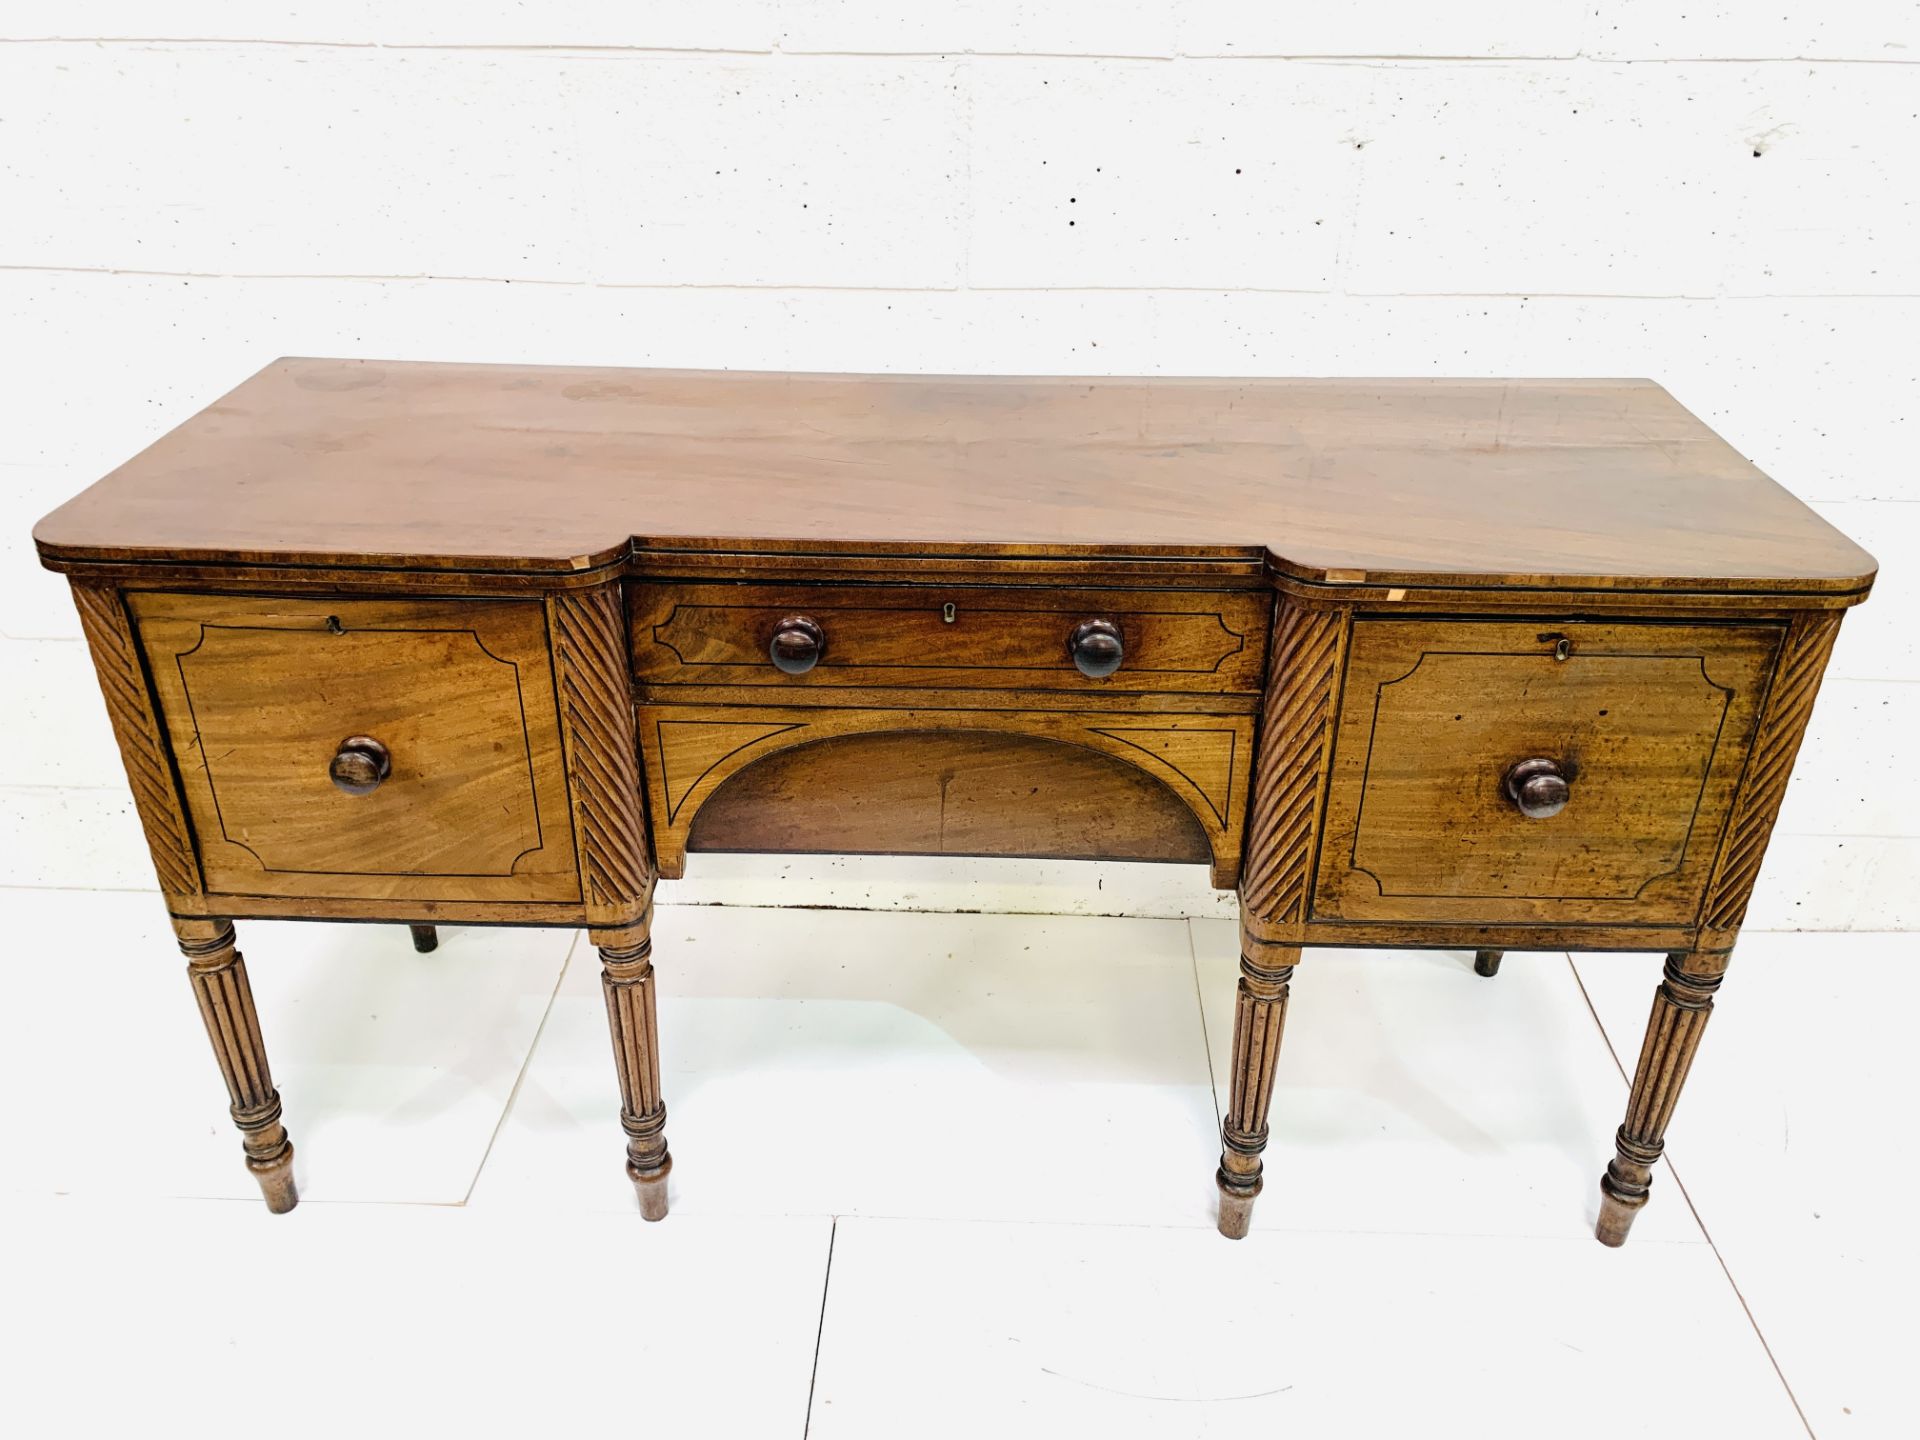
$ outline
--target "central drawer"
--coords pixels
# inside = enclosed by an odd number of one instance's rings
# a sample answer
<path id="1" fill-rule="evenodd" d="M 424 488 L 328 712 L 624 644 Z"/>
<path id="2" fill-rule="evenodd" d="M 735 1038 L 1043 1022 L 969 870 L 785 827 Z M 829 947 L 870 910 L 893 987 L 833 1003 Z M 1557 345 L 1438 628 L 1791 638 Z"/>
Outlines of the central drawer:
<path id="1" fill-rule="evenodd" d="M 792 690 L 837 686 L 955 689 L 1059 689 L 1088 692 L 1255 694 L 1261 689 L 1270 595 L 1263 591 L 1207 591 L 951 586 L 911 587 L 698 583 L 631 587 L 633 675 L 644 686 L 750 686 Z M 1069 645 L 1077 631 L 1094 670 L 1117 644 L 1119 667 L 1104 675 L 1084 674 Z M 782 638 L 784 669 L 770 655 L 777 634 Z"/>

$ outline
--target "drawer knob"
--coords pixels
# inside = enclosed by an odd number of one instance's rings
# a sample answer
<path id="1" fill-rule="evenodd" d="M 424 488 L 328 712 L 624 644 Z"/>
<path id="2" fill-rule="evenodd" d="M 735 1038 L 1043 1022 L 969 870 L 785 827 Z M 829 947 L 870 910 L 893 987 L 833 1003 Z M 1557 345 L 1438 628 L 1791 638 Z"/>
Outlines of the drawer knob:
<path id="1" fill-rule="evenodd" d="M 1564 809 L 1570 798 L 1570 784 L 1559 763 L 1551 759 L 1533 758 L 1518 762 L 1505 775 L 1505 791 L 1523 815 L 1529 818 L 1548 818 Z"/>
<path id="2" fill-rule="evenodd" d="M 783 673 L 797 675 L 810 671 L 823 657 L 826 646 L 826 636 L 822 627 L 813 619 L 803 616 L 790 616 L 779 621 L 768 648 L 772 662 Z"/>
<path id="3" fill-rule="evenodd" d="M 1090 678 L 1105 678 L 1119 671 L 1124 657 L 1124 646 L 1122 634 L 1117 624 L 1107 619 L 1089 619 L 1078 624 L 1069 634 L 1067 648 L 1073 661 L 1082 674 Z"/>
<path id="4" fill-rule="evenodd" d="M 391 755 L 386 746 L 372 737 L 357 735 L 343 740 L 329 767 L 329 775 L 334 785 L 348 795 L 361 795 L 372 793 L 391 773 Z"/>

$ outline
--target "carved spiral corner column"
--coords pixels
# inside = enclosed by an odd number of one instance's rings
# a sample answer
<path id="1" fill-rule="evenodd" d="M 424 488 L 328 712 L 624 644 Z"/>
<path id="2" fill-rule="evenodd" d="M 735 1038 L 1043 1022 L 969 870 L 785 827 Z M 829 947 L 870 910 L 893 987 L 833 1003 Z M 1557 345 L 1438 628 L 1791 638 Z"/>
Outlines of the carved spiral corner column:
<path id="1" fill-rule="evenodd" d="M 1609 1246 L 1623 1245 L 1636 1214 L 1649 1198 L 1652 1169 L 1663 1152 L 1665 1131 L 1703 1033 L 1754 888 L 1842 619 L 1840 611 L 1809 611 L 1795 616 L 1784 639 L 1740 789 L 1740 798 L 1723 837 L 1704 905 L 1696 950 L 1671 954 L 1656 996 L 1632 1086 L 1627 1116 L 1616 1136 L 1616 1155 L 1604 1174 L 1596 1237 Z"/>
<path id="2" fill-rule="evenodd" d="M 1728 959 L 1727 955 L 1678 951 L 1667 958 L 1663 981 L 1658 987 L 1633 1081 L 1625 1120 L 1615 1136 L 1616 1155 L 1601 1179 L 1602 1203 L 1595 1234 L 1602 1243 L 1616 1247 L 1624 1243 L 1635 1216 L 1649 1198 L 1652 1168 L 1663 1152 L 1665 1133 L 1713 1007 L 1713 997 L 1722 980 Z"/>
<path id="3" fill-rule="evenodd" d="M 577 848 L 590 941 L 599 949 L 612 1045 L 622 1099 L 621 1120 L 627 1139 L 627 1167 L 644 1219 L 663 1220 L 668 1210 L 667 1178 L 672 1164 L 664 1133 L 666 1111 L 661 1095 L 656 1003 L 650 939 L 651 897 L 655 874 L 644 812 L 625 611 L 621 588 L 614 584 L 555 595 L 549 599 Z"/>
<path id="4" fill-rule="evenodd" d="M 1239 892 L 1243 919 L 1263 939 L 1282 943 L 1295 942 L 1307 913 L 1313 856 L 1320 828 L 1333 733 L 1333 714 L 1351 614 L 1345 607 L 1312 610 L 1282 597 L 1275 617 Z"/>
<path id="5" fill-rule="evenodd" d="M 1283 1036 L 1292 974 L 1299 954 L 1297 948 L 1265 946 L 1253 941 L 1243 949 L 1236 1001 L 1230 1102 L 1222 1126 L 1222 1156 L 1215 1180 L 1220 1191 L 1218 1229 L 1229 1238 L 1244 1238 L 1249 1231 L 1253 1202 L 1263 1189 L 1263 1153 L 1269 1137 L 1268 1118 L 1277 1060 Z"/>
<path id="6" fill-rule="evenodd" d="M 242 1133 L 247 1166 L 253 1174 L 271 1211 L 282 1214 L 294 1208 L 298 1198 L 292 1168 L 294 1149 L 282 1122 L 281 1098 L 274 1086 L 243 958 L 237 950 L 235 932 L 228 921 L 177 919 L 173 922 L 201 1014 L 230 1095 L 232 1120 Z"/>
<path id="7" fill-rule="evenodd" d="M 1253 1202 L 1261 1190 L 1268 1115 L 1294 968 L 1308 905 L 1313 854 L 1319 831 L 1332 734 L 1332 720 L 1350 613 L 1346 608 L 1307 609 L 1282 596 L 1276 613 L 1239 892 L 1242 957 L 1237 993 L 1230 1101 L 1222 1127 L 1222 1158 L 1215 1178 L 1220 1191 L 1219 1230 L 1231 1239 L 1248 1234 Z"/>
<path id="8" fill-rule="evenodd" d="M 614 928 L 640 921 L 646 915 L 655 878 L 645 817 L 622 592 L 617 584 L 552 596 L 549 603 L 575 831 L 588 924 Z"/>
<path id="9" fill-rule="evenodd" d="M 665 1218 L 668 1208 L 667 1180 L 673 1165 L 664 1133 L 666 1110 L 662 1096 L 657 1028 L 657 1009 L 648 920 L 617 930 L 594 930 L 589 933 L 601 956 L 603 986 L 622 1101 L 621 1122 L 627 1137 L 627 1172 L 634 1185 L 643 1217 L 651 1222 Z"/>
<path id="10" fill-rule="evenodd" d="M 1698 944 L 1702 949 L 1730 950 L 1744 918 L 1844 613 L 1840 611 L 1811 611 L 1796 616 L 1789 629 L 1775 671 L 1740 789 L 1739 801 L 1725 833 L 1708 890 Z"/>

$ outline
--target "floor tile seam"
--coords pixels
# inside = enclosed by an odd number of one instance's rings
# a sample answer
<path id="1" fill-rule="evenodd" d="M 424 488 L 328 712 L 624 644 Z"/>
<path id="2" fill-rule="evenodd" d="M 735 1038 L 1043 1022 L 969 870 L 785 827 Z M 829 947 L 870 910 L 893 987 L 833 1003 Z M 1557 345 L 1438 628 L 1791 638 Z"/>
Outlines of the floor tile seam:
<path id="1" fill-rule="evenodd" d="M 1671 1157 L 1666 1157 L 1669 1177 L 1693 1216 L 1781 1385 L 1810 1440 L 1818 1440 L 1808 1417 L 1730 1267 Z M 1625 1067 L 1580 974 L 1573 953 L 1566 953 L 1568 967 L 1624 1085 L 1631 1091 L 1632 1077 Z"/>

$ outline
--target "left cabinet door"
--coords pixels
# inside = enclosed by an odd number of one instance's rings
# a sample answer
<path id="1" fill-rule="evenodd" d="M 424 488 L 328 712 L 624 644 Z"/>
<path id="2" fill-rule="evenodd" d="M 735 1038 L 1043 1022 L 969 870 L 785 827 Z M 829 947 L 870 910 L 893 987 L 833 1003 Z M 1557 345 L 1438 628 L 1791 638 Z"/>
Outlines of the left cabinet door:
<path id="1" fill-rule="evenodd" d="M 576 902 L 580 893 L 545 606 L 533 599 L 320 599 L 142 592 L 127 599 L 184 788 L 208 894 L 345 899 L 522 902 Z"/>

